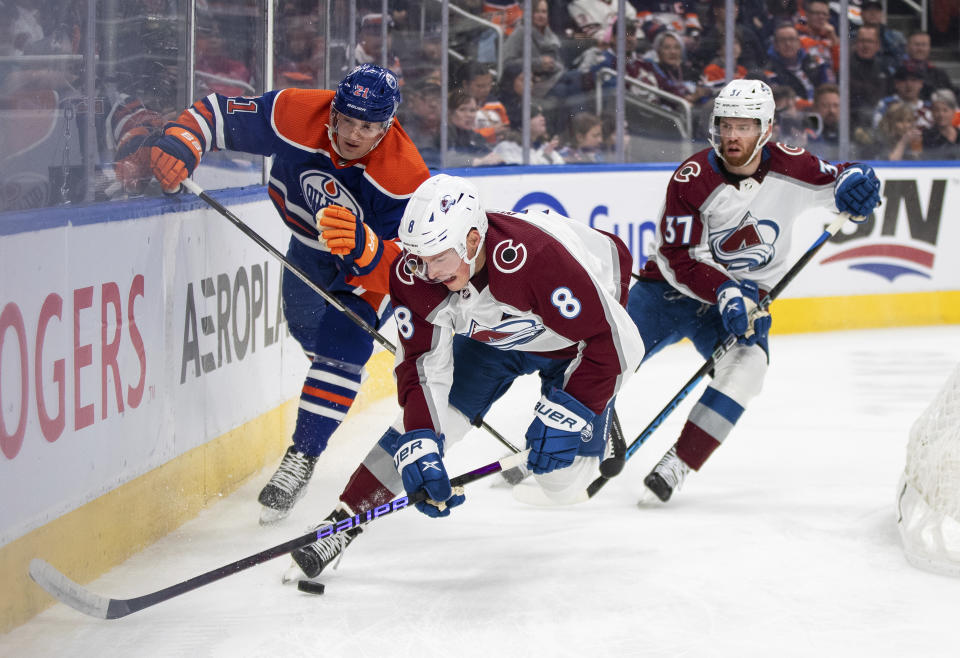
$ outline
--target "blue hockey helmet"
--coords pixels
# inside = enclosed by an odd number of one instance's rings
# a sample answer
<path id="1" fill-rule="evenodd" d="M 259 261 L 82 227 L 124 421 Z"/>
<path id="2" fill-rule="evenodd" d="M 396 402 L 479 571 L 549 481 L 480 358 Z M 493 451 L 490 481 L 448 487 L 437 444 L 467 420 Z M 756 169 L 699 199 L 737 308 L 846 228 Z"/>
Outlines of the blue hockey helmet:
<path id="1" fill-rule="evenodd" d="M 338 85 L 332 107 L 339 113 L 355 119 L 373 123 L 379 122 L 384 124 L 384 129 L 388 129 L 395 116 L 401 100 L 401 95 L 397 78 L 389 69 L 370 64 L 362 64 L 353 69 Z"/>

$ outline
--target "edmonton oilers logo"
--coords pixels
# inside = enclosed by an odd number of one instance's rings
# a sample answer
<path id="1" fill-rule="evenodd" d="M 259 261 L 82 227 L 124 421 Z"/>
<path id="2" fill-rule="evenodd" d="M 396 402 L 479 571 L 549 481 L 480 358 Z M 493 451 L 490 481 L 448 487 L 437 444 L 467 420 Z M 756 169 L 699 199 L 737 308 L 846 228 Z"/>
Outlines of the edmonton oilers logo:
<path id="1" fill-rule="evenodd" d="M 300 175 L 300 182 L 304 198 L 310 211 L 314 213 L 329 205 L 337 205 L 345 207 L 360 219 L 364 219 L 361 207 L 351 193 L 334 177 L 327 173 L 316 170 L 307 170 Z"/>
<path id="2" fill-rule="evenodd" d="M 527 251 L 525 245 L 521 243 L 515 246 L 512 240 L 508 239 L 500 242 L 494 247 L 492 261 L 494 266 L 500 271 L 507 274 L 518 271 L 525 264 L 527 257 Z"/>

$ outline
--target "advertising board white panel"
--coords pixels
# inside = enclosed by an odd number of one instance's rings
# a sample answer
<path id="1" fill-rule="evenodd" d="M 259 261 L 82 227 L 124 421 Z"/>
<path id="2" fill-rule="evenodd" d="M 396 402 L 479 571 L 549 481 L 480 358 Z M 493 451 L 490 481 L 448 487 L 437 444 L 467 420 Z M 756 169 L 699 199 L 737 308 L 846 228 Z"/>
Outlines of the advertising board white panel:
<path id="1" fill-rule="evenodd" d="M 121 221 L 96 222 L 2 236 L 0 327 L 0 422 L 0 546 L 296 396 L 307 366 L 306 358 L 286 329 L 280 309 L 280 263 L 212 211 L 203 209 Z M 237 211 L 282 252 L 290 236 L 267 201 L 240 205 Z"/>

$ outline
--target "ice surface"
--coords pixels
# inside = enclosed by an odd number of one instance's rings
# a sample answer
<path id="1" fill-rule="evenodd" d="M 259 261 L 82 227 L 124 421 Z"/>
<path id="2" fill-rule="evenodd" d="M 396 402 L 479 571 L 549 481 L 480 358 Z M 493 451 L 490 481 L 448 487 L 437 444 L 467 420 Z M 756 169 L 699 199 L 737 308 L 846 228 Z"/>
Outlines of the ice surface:
<path id="1" fill-rule="evenodd" d="M 309 595 L 279 581 L 289 562 L 282 557 L 120 620 L 99 621 L 59 604 L 0 638 L 1 656 L 287 657 L 497 656 L 792 657 L 953 657 L 960 655 L 955 628 L 960 617 L 960 580 L 919 571 L 906 563 L 899 545 L 894 501 L 909 428 L 960 359 L 960 326 L 773 336 L 772 362 L 765 388 L 726 443 L 668 504 L 637 507 L 644 475 L 672 443 L 699 388 L 594 500 L 570 508 L 526 507 L 488 479 L 467 487 L 467 503 L 446 519 L 431 520 L 411 510 L 378 520 L 348 550 L 338 570 L 323 574 L 324 596 Z M 259 528 L 256 495 L 270 473 L 265 472 L 170 535 L 87 586 L 98 594 L 124 599 L 157 590 L 298 536 L 328 513 L 349 474 L 395 412 L 389 399 L 347 421 L 320 462 L 309 492 L 286 521 L 273 528 Z M 637 434 L 701 364 L 687 343 L 667 349 L 642 368 L 622 392 L 618 407 L 628 440 Z M 537 395 L 536 380 L 522 379 L 487 419 L 519 445 Z M 447 457 L 449 472 L 457 474 L 501 457 L 505 449 L 477 429 Z"/>

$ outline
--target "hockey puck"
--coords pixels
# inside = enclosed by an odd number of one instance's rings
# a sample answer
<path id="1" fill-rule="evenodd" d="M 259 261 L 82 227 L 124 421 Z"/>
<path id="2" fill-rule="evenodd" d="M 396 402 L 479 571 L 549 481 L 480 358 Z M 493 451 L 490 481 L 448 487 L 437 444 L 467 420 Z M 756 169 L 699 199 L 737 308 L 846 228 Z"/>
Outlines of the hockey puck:
<path id="1" fill-rule="evenodd" d="M 300 580 L 297 586 L 299 591 L 312 594 L 323 595 L 325 588 L 323 584 L 307 580 Z"/>

